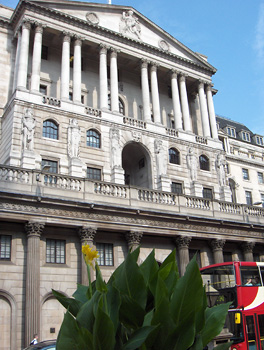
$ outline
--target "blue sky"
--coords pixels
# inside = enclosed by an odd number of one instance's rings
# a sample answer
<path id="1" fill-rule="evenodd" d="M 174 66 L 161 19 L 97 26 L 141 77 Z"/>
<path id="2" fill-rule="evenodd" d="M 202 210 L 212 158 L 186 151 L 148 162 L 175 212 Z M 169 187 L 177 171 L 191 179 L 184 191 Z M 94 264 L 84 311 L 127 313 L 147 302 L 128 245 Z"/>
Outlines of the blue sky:
<path id="1" fill-rule="evenodd" d="M 208 56 L 208 62 L 218 70 L 213 77 L 214 88 L 219 91 L 214 98 L 215 109 L 216 113 L 223 116 L 242 123 L 255 133 L 264 135 L 264 0 L 190 0 L 186 1 L 178 0 L 151 0 L 112 0 L 112 4 L 132 6 L 192 50 Z M 13 8 L 17 5 L 18 0 L 0 0 L 0 3 Z M 108 0 L 92 1 L 102 3 L 108 3 Z"/>

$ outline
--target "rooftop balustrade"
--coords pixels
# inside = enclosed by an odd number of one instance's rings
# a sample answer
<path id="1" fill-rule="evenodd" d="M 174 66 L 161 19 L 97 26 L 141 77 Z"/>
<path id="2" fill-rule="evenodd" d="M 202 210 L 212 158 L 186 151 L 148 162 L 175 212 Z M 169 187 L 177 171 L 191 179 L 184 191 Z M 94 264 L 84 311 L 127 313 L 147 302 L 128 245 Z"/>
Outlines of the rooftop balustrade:
<path id="1" fill-rule="evenodd" d="M 169 214 L 176 214 L 190 216 L 211 218 L 217 220 L 242 222 L 252 224 L 264 224 L 264 208 L 256 206 L 218 201 L 185 195 L 179 195 L 167 192 L 123 185 L 116 184 L 59 174 L 44 173 L 39 170 L 32 170 L 2 165 L 0 168 L 0 190 L 2 193 L 12 193 L 35 196 L 38 201 L 45 198 L 54 199 L 62 199 L 70 201 L 78 201 L 82 203 L 91 203 L 134 209 L 144 211 L 144 210 Z"/>

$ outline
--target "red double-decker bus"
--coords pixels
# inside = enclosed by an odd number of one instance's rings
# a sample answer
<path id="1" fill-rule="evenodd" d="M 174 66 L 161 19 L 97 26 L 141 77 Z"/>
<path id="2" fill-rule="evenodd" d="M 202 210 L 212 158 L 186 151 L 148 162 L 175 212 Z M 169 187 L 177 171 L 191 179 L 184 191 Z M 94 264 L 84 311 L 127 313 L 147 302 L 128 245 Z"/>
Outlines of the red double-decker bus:
<path id="1" fill-rule="evenodd" d="M 224 263 L 216 264 L 201 268 L 201 273 L 206 289 L 209 308 L 217 304 L 227 302 L 231 302 L 225 327 L 226 340 L 228 337 L 233 343 L 230 349 L 237 350 L 264 350 L 264 263 L 258 262 L 228 262 Z"/>

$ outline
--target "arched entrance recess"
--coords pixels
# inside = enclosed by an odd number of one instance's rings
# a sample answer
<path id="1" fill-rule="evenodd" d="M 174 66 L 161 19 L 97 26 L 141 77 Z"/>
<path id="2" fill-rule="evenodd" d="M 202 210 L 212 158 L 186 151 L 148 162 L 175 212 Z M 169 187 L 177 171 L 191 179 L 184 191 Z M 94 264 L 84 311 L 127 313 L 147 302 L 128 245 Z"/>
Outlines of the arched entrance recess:
<path id="1" fill-rule="evenodd" d="M 136 142 L 131 142 L 126 145 L 123 149 L 122 154 L 122 166 L 124 170 L 125 174 L 125 184 L 138 187 L 142 187 L 152 189 L 152 182 L 151 161 L 150 156 L 148 152 L 140 143 Z"/>

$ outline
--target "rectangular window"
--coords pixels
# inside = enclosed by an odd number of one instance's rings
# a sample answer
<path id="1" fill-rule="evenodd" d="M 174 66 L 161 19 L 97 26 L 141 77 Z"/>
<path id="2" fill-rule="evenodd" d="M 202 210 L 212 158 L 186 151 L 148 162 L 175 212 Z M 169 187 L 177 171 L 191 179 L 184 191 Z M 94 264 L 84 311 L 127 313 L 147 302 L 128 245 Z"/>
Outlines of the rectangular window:
<path id="1" fill-rule="evenodd" d="M 252 195 L 251 191 L 245 191 L 246 200 L 246 204 L 252 206 Z"/>
<path id="2" fill-rule="evenodd" d="M 11 260 L 11 236 L 7 235 L 0 235 L 0 260 Z"/>
<path id="3" fill-rule="evenodd" d="M 263 145 L 263 138 L 259 136 L 256 136 L 256 143 L 259 145 Z"/>
<path id="4" fill-rule="evenodd" d="M 228 135 L 232 137 L 236 137 L 235 129 L 230 127 L 227 127 L 227 131 Z"/>
<path id="5" fill-rule="evenodd" d="M 97 180 L 101 180 L 101 169 L 89 167 L 87 167 L 87 178 L 90 179 Z"/>
<path id="6" fill-rule="evenodd" d="M 258 182 L 259 184 L 263 184 L 263 173 L 259 172 L 258 172 Z"/>
<path id="7" fill-rule="evenodd" d="M 56 161 L 54 161 L 46 159 L 42 159 L 42 161 L 41 166 L 43 170 L 43 167 L 45 171 L 51 173 L 58 173 L 58 162 Z M 44 168 L 46 165 L 46 169 Z"/>
<path id="8" fill-rule="evenodd" d="M 248 142 L 250 142 L 250 134 L 247 132 L 242 132 L 242 139 Z"/>
<path id="9" fill-rule="evenodd" d="M 42 45 L 41 58 L 44 60 L 48 60 L 48 46 Z"/>
<path id="10" fill-rule="evenodd" d="M 171 187 L 171 192 L 174 193 L 181 195 L 183 193 L 182 188 L 182 183 L 180 183 L 172 182 Z"/>
<path id="11" fill-rule="evenodd" d="M 47 95 L 47 86 L 45 85 L 40 85 L 40 93 L 44 95 Z"/>
<path id="12" fill-rule="evenodd" d="M 99 255 L 99 257 L 97 261 L 99 266 L 112 266 L 114 265 L 113 252 L 113 244 L 105 243 L 97 243 L 96 246 L 96 250 L 98 251 Z"/>
<path id="13" fill-rule="evenodd" d="M 249 180 L 249 174 L 248 169 L 242 169 L 242 172 L 243 180 Z"/>
<path id="14" fill-rule="evenodd" d="M 264 193 L 261 193 L 261 198 L 262 206 L 264 209 Z"/>
<path id="15" fill-rule="evenodd" d="M 203 191 L 203 197 L 204 199 L 208 199 L 212 200 L 213 198 L 213 192 L 211 188 L 205 188 L 204 186 Z"/>
<path id="16" fill-rule="evenodd" d="M 65 258 L 65 248 L 66 244 L 65 240 L 49 239 L 47 239 L 46 242 L 46 262 L 48 263 L 65 264 L 66 259 Z"/>

